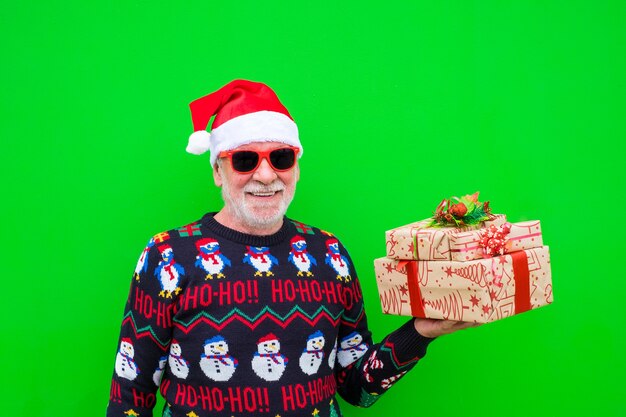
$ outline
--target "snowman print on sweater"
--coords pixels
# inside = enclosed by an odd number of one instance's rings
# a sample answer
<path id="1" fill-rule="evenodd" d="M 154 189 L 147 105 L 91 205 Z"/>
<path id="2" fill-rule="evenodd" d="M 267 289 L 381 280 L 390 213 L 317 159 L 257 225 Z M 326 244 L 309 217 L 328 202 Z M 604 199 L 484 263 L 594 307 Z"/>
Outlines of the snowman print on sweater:
<path id="1" fill-rule="evenodd" d="M 200 366 L 206 376 L 215 381 L 228 381 L 233 375 L 238 365 L 238 360 L 228 354 L 229 348 L 227 341 L 221 335 L 217 335 L 205 341 L 204 346 L 204 354 L 201 355 Z"/>
<path id="2" fill-rule="evenodd" d="M 368 348 L 367 344 L 363 342 L 362 336 L 356 332 L 352 332 L 340 340 L 339 347 L 337 354 L 337 358 L 340 365 L 345 368 L 363 356 Z"/>
<path id="3" fill-rule="evenodd" d="M 333 348 L 332 349 L 329 355 L 328 360 L 328 366 L 332 369 L 334 369 L 336 361 L 337 347 L 337 339 L 335 339 Z"/>
<path id="4" fill-rule="evenodd" d="M 153 381 L 156 386 L 160 386 L 160 384 L 162 377 L 168 358 L 168 356 L 162 356 L 159 360 L 159 361 L 158 365 L 153 374 Z"/>
<path id="5" fill-rule="evenodd" d="M 317 372 L 323 360 L 324 356 L 323 348 L 325 343 L 324 337 L 321 331 L 317 330 L 308 337 L 306 346 L 301 355 L 299 361 L 300 367 L 305 374 L 312 375 Z"/>
<path id="6" fill-rule="evenodd" d="M 170 369 L 172 373 L 179 378 L 186 379 L 189 373 L 189 362 L 182 357 L 182 349 L 179 343 L 175 340 L 173 340 L 171 345 L 169 354 L 168 363 Z"/>
<path id="7" fill-rule="evenodd" d="M 269 334 L 259 339 L 257 343 L 257 352 L 255 352 L 252 361 L 252 368 L 256 375 L 267 381 L 277 381 L 284 373 L 288 360 L 284 355 L 280 353 L 280 343 L 277 337 L 274 334 L 270 333 Z"/>
<path id="8" fill-rule="evenodd" d="M 133 381 L 140 372 L 134 360 L 134 348 L 130 338 L 123 338 L 120 343 L 120 347 L 116 356 L 115 371 L 118 376 Z"/>

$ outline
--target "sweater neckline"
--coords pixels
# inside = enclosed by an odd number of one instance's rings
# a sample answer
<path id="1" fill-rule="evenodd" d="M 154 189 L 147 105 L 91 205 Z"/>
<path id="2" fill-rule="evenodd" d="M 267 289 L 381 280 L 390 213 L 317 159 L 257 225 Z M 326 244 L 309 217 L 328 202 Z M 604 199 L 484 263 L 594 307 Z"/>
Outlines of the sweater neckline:
<path id="1" fill-rule="evenodd" d="M 236 243 L 257 247 L 266 246 L 272 246 L 283 242 L 287 237 L 291 235 L 293 226 L 287 217 L 283 217 L 283 223 L 280 229 L 272 235 L 254 235 L 241 232 L 225 226 L 218 222 L 214 217 L 218 212 L 211 212 L 204 215 L 201 220 L 201 228 L 205 228 L 217 235 L 225 238 Z"/>

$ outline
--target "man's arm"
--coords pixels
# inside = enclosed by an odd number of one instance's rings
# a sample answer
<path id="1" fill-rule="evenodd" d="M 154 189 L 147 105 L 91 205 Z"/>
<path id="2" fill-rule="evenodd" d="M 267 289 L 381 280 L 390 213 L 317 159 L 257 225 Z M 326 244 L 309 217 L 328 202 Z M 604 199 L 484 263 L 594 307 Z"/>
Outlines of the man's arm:
<path id="1" fill-rule="evenodd" d="M 161 255 L 151 240 L 139 259 L 131 284 L 122 322 L 118 344 L 107 412 L 107 416 L 122 416 L 131 414 L 130 409 L 142 416 L 152 416 L 152 410 L 156 401 L 156 392 L 168 353 L 171 336 L 171 320 L 175 298 L 165 298 L 159 294 L 162 292 L 159 279 L 154 275 L 161 259 Z"/>
<path id="2" fill-rule="evenodd" d="M 365 407 L 372 405 L 378 398 L 397 382 L 425 356 L 428 345 L 437 337 L 470 327 L 477 324 L 452 321 L 415 318 L 409 319 L 404 325 L 387 335 L 380 343 L 374 344 L 367 323 L 363 300 L 360 299 L 344 311 L 342 323 L 354 323 L 354 325 L 342 325 L 339 332 L 339 340 L 357 340 L 359 336 L 363 339 L 360 345 L 362 352 L 356 349 L 352 352 L 352 363 L 345 359 L 349 355 L 344 353 L 344 360 L 338 360 L 335 370 L 339 394 L 348 402 L 354 405 Z M 355 271 L 352 267 L 354 293 L 360 294 L 359 282 Z"/>

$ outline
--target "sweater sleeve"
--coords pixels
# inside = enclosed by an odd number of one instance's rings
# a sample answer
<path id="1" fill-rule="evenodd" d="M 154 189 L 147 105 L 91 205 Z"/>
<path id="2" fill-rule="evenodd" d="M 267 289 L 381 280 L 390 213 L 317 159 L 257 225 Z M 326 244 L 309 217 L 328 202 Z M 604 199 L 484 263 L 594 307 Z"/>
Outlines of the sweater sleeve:
<path id="1" fill-rule="evenodd" d="M 427 347 L 433 339 L 422 336 L 415 330 L 412 319 L 408 320 L 404 325 L 387 335 L 380 343 L 373 344 L 372 335 L 368 327 L 360 286 L 355 269 L 351 266 L 352 279 L 348 286 L 348 293 L 354 294 L 351 301 L 346 303 L 339 331 L 338 362 L 335 368 L 336 377 L 338 385 L 338 391 L 342 398 L 351 404 L 362 407 L 369 407 L 384 393 L 417 364 L 420 359 L 425 356 Z"/>
<path id="2" fill-rule="evenodd" d="M 151 239 L 140 257 L 131 282 L 130 290 L 124 312 L 118 344 L 107 412 L 107 417 L 126 417 L 130 415 L 152 416 L 152 410 L 156 402 L 156 391 L 160 383 L 160 379 L 167 360 L 172 331 L 172 318 L 178 291 L 165 291 L 161 284 L 160 273 L 165 268 L 167 273 L 179 274 L 181 268 L 164 263 L 164 256 Z M 138 414 L 132 414 L 131 410 Z"/>

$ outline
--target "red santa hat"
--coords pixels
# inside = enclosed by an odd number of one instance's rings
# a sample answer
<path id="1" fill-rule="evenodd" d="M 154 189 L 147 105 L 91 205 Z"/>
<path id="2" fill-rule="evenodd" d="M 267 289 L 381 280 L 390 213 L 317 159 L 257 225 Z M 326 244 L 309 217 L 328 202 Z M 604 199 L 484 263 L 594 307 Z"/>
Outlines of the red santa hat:
<path id="1" fill-rule="evenodd" d="M 300 148 L 299 158 L 302 154 L 302 147 L 299 138 L 297 126 L 287 110 L 272 89 L 262 83 L 243 80 L 234 80 L 216 91 L 190 103 L 191 113 L 194 131 L 191 135 L 186 150 L 193 154 L 203 154 L 209 149 L 211 165 L 214 165 L 220 152 L 234 149 L 242 145 L 254 142 L 280 142 Z M 215 116 L 210 133 L 206 130 L 212 116 Z"/>
<path id="2" fill-rule="evenodd" d="M 164 244 L 159 246 L 158 245 L 158 249 L 160 253 L 164 253 L 164 252 L 169 250 L 172 251 L 172 249 L 170 245 L 168 244 Z"/>
<path id="3" fill-rule="evenodd" d="M 208 244 L 218 243 L 218 241 L 212 238 L 204 238 L 197 240 L 195 243 L 197 249 L 200 250 L 200 247 L 204 246 Z"/>
<path id="4" fill-rule="evenodd" d="M 259 344 L 270 341 L 276 340 L 276 341 L 278 340 L 276 336 L 272 333 L 270 333 L 262 337 L 258 340 L 257 344 Z"/>
<path id="5" fill-rule="evenodd" d="M 132 342 L 130 338 L 126 337 L 125 337 L 121 339 L 121 343 L 126 343 L 132 345 Z"/>
<path id="6" fill-rule="evenodd" d="M 292 245 L 293 245 L 300 242 L 306 242 L 304 238 L 298 235 L 297 235 L 293 237 L 290 242 L 291 244 Z"/>
<path id="7" fill-rule="evenodd" d="M 328 248 L 331 246 L 329 245 L 338 244 L 338 240 L 334 238 L 329 238 L 331 239 L 326 240 L 326 247 Z"/>

